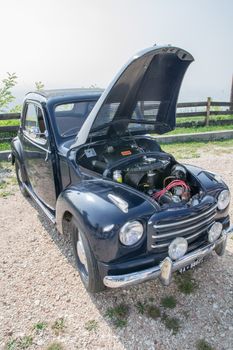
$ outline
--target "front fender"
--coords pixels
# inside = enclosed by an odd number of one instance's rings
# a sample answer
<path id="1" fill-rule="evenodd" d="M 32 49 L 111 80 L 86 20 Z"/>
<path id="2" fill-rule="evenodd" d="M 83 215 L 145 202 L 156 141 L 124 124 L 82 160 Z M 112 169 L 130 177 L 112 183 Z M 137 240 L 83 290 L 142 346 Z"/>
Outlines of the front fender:
<path id="1" fill-rule="evenodd" d="M 21 166 L 22 176 L 23 181 L 26 182 L 28 178 L 24 162 L 23 151 L 23 149 L 20 140 L 17 135 L 17 137 L 13 138 L 13 139 L 11 142 L 12 160 L 12 166 L 15 162 L 15 160 L 18 160 Z"/>
<path id="2" fill-rule="evenodd" d="M 67 211 L 71 213 L 78 226 L 85 234 L 95 256 L 98 261 L 107 262 L 114 261 L 123 256 L 135 256 L 137 254 L 141 254 L 146 251 L 146 228 L 149 217 L 155 212 L 156 208 L 153 204 L 142 195 L 134 190 L 123 185 L 103 180 L 89 180 L 81 182 L 75 186 L 71 186 L 61 193 L 57 201 L 56 212 L 57 229 L 62 232 L 62 223 L 64 215 Z M 137 219 L 140 220 L 144 226 L 145 233 L 143 238 L 135 247 L 125 247 L 119 242 L 118 235 L 120 227 L 128 221 Z M 108 197 L 110 193 L 118 196 L 128 202 L 128 213 L 122 212 Z"/>
<path id="3" fill-rule="evenodd" d="M 216 178 L 215 174 L 196 166 L 190 165 L 188 165 L 184 164 L 187 169 L 192 175 L 200 185 L 200 186 L 205 193 L 214 197 L 217 199 L 220 192 L 225 189 L 229 190 L 228 186 L 226 185 L 224 181 L 217 178 Z M 222 211 L 218 211 L 217 213 L 217 217 L 216 218 L 226 217 L 228 215 L 229 209 L 229 204 L 228 207 Z"/>
<path id="4" fill-rule="evenodd" d="M 224 189 L 228 189 L 227 185 L 222 181 L 218 181 L 215 177 L 213 173 L 209 172 L 208 171 L 196 166 L 190 165 L 188 165 L 184 164 L 187 169 L 195 178 L 198 181 L 204 191 L 205 190 L 208 194 L 213 195 L 215 195 L 215 193 L 220 191 Z"/>
<path id="5" fill-rule="evenodd" d="M 18 159 L 21 163 L 23 159 L 23 152 L 22 147 L 20 141 L 18 137 L 16 137 L 12 139 L 11 144 L 12 158 L 12 162 L 14 165 L 15 159 Z"/>

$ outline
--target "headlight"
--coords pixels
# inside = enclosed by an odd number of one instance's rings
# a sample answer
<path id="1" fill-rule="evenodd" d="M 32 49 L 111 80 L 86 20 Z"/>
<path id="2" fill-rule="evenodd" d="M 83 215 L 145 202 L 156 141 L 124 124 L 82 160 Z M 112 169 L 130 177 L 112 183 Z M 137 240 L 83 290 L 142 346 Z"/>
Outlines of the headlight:
<path id="1" fill-rule="evenodd" d="M 177 237 L 179 238 L 174 239 L 169 246 L 168 253 L 169 253 L 169 257 L 173 260 L 176 260 L 180 258 L 186 254 L 188 248 L 188 244 L 186 239 L 181 237 Z"/>
<path id="2" fill-rule="evenodd" d="M 208 234 L 208 241 L 211 243 L 215 242 L 219 237 L 221 234 L 223 227 L 223 225 L 219 222 L 215 222 L 210 228 Z"/>
<path id="3" fill-rule="evenodd" d="M 230 192 L 228 190 L 224 190 L 219 194 L 218 199 L 218 208 L 219 210 L 223 210 L 229 205 L 230 201 Z"/>
<path id="4" fill-rule="evenodd" d="M 130 221 L 132 222 L 128 222 L 124 225 L 122 227 L 119 234 L 119 238 L 122 244 L 129 246 L 134 244 L 138 242 L 141 238 L 143 234 L 143 225 L 138 221 Z"/>

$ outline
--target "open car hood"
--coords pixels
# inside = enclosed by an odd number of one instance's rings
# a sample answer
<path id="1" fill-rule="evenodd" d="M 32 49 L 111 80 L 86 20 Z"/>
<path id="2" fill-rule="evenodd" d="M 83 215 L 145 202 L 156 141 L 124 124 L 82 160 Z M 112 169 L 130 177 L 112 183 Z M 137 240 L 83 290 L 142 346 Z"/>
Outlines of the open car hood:
<path id="1" fill-rule="evenodd" d="M 81 128 L 72 147 L 78 146 L 86 143 L 88 138 L 99 136 L 104 138 L 116 136 L 118 137 L 129 133 L 136 134 L 156 133 L 162 134 L 175 129 L 176 107 L 179 92 L 183 77 L 188 66 L 193 61 L 193 57 L 187 52 L 180 48 L 168 46 L 163 47 L 155 46 L 144 50 L 132 57 L 120 71 L 103 93 Z"/>

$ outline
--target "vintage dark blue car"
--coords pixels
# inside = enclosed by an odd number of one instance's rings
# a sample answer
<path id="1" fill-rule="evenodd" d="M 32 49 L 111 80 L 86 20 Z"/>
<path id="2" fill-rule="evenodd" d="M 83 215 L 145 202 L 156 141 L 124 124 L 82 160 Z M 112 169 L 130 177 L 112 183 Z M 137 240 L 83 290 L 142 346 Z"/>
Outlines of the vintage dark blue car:
<path id="1" fill-rule="evenodd" d="M 26 95 L 23 108 L 20 128 L 17 136 L 12 142 L 12 161 L 15 166 L 19 186 L 23 194 L 32 197 L 60 232 L 69 234 L 72 242 L 78 270 L 86 289 L 91 292 L 98 292 L 107 287 L 113 288 L 131 285 L 159 277 L 165 285 L 169 284 L 173 272 L 178 270 L 183 271 L 197 265 L 207 255 L 214 251 L 220 256 L 224 253 L 228 234 L 231 230 L 228 211 L 230 200 L 230 194 L 227 186 L 219 176 L 194 166 L 179 164 L 173 156 L 163 151 L 151 134 L 163 134 L 175 128 L 176 105 L 182 80 L 186 70 L 193 58 L 189 53 L 179 48 L 169 46 L 161 47 L 155 46 L 138 53 L 125 65 L 105 91 L 89 89 L 60 90 L 31 92 Z"/>

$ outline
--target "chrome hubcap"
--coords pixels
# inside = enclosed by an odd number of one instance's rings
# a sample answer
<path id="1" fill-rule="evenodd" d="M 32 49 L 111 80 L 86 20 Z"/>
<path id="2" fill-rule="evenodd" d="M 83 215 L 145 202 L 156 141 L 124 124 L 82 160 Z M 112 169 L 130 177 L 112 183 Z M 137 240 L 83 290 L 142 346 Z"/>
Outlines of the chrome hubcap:
<path id="1" fill-rule="evenodd" d="M 83 264 L 87 273 L 88 273 L 88 269 L 87 260 L 83 244 L 82 240 L 80 234 L 77 242 L 77 252 L 79 259 L 81 263 L 82 264 Z"/>
<path id="2" fill-rule="evenodd" d="M 19 167 L 18 172 L 18 177 L 20 182 L 22 183 L 23 182 L 22 179 L 21 169 Z"/>

